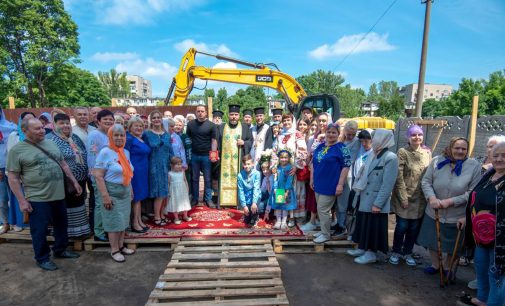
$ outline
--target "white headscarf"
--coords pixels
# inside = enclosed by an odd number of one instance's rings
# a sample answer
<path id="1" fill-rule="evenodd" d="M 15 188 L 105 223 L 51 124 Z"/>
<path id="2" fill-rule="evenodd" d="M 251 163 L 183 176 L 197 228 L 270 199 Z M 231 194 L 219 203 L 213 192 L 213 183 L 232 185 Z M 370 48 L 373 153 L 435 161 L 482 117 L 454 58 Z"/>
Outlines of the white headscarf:
<path id="1" fill-rule="evenodd" d="M 377 158 L 377 153 L 384 149 L 393 147 L 395 143 L 394 139 L 394 135 L 391 130 L 381 129 L 376 129 L 372 134 L 372 151 L 367 158 L 365 163 L 361 167 L 358 171 L 358 173 L 356 176 L 355 182 L 352 187 L 356 194 L 354 198 L 353 207 L 357 199 L 357 195 L 366 188 L 368 180 L 368 176 L 369 168 L 373 160 Z"/>

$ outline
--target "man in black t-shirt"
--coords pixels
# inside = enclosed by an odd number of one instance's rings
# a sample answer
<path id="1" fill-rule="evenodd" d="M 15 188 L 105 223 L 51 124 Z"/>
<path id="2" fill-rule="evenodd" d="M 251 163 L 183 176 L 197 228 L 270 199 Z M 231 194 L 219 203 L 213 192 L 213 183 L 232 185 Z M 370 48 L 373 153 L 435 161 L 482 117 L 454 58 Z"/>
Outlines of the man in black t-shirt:
<path id="1" fill-rule="evenodd" d="M 216 207 L 212 201 L 211 168 L 211 163 L 217 160 L 210 160 L 210 151 L 217 151 L 217 130 L 215 124 L 207 119 L 207 115 L 206 106 L 202 105 L 198 105 L 196 109 L 196 115 L 197 119 L 191 121 L 187 124 L 186 133 L 191 139 L 192 147 L 191 169 L 192 173 L 192 205 L 198 204 L 199 194 L 199 184 L 200 172 L 202 172 L 204 177 L 204 200 L 210 208 Z"/>

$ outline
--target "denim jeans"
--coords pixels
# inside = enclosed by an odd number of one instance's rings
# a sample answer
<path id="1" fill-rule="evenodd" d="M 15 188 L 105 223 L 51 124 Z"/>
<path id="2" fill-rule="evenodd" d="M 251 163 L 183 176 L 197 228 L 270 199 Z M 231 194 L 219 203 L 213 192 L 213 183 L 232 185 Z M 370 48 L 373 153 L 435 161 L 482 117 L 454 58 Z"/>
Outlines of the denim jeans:
<path id="1" fill-rule="evenodd" d="M 8 223 L 9 201 L 9 191 L 8 187 L 7 178 L 5 175 L 5 168 L 0 168 L 0 172 L 3 174 L 3 178 L 0 182 L 0 223 L 4 224 Z"/>
<path id="2" fill-rule="evenodd" d="M 53 224 L 55 242 L 52 249 L 54 254 L 59 254 L 65 251 L 68 244 L 67 225 L 67 214 L 65 200 L 57 200 L 59 201 L 43 202 L 34 202 L 30 201 L 33 210 L 30 214 L 30 231 L 32 238 L 32 243 L 35 255 L 35 259 L 38 263 L 42 263 L 50 259 L 50 250 L 46 238 L 49 224 Z"/>
<path id="3" fill-rule="evenodd" d="M 212 201 L 212 195 L 211 172 L 211 162 L 208 155 L 197 155 L 193 154 L 191 160 L 192 182 L 192 201 L 197 202 L 199 198 L 199 186 L 200 172 L 202 172 L 204 177 L 204 201 L 208 202 Z"/>
<path id="4" fill-rule="evenodd" d="M 420 228 L 422 219 L 405 219 L 396 215 L 396 225 L 394 233 L 393 248 L 393 252 L 404 255 L 408 255 L 412 254 L 413 247 L 419 233 Z"/>
<path id="5" fill-rule="evenodd" d="M 477 279 L 477 297 L 480 301 L 487 302 L 487 306 L 500 306 L 505 305 L 505 275 L 499 276 L 496 273 L 492 268 L 494 265 L 494 248 L 484 248 L 477 245 L 475 252 L 474 262 Z"/>

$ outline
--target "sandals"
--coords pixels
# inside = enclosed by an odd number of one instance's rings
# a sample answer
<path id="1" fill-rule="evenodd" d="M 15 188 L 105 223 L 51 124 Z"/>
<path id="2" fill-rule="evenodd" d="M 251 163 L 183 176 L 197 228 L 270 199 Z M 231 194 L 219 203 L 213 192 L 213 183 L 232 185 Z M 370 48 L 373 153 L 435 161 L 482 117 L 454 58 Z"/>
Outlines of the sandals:
<path id="1" fill-rule="evenodd" d="M 125 258 L 121 252 L 122 251 L 115 251 L 117 252 L 112 252 L 111 255 L 112 259 L 117 262 L 120 263 L 121 263 L 125 262 Z"/>
<path id="2" fill-rule="evenodd" d="M 154 224 L 157 226 L 165 226 L 167 224 L 166 219 L 157 219 L 159 220 L 154 219 Z"/>
<path id="3" fill-rule="evenodd" d="M 135 250 L 127 248 L 127 247 L 124 246 L 120 248 L 119 251 L 122 255 L 133 255 L 135 252 Z"/>
<path id="4" fill-rule="evenodd" d="M 192 218 L 188 216 L 187 217 L 183 217 L 183 220 L 187 222 L 192 221 Z"/>
<path id="5" fill-rule="evenodd" d="M 173 221 L 175 225 L 180 225 L 182 223 L 180 219 L 176 219 Z"/>

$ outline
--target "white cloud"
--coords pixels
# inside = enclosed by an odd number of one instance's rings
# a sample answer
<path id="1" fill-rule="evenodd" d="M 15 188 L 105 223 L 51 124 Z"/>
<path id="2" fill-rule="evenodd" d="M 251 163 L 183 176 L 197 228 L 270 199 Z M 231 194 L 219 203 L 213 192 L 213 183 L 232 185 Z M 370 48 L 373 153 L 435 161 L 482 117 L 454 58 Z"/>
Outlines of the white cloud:
<path id="1" fill-rule="evenodd" d="M 109 1 L 94 1 L 95 8 L 99 22 L 105 24 L 117 25 L 132 24 L 142 25 L 154 23 L 154 17 L 159 14 L 164 13 L 168 13 L 187 10 L 199 5 L 203 4 L 206 0 L 125 0 L 113 0 Z"/>
<path id="2" fill-rule="evenodd" d="M 191 39 L 186 39 L 173 45 L 178 52 L 184 53 L 190 48 L 194 48 L 198 51 L 214 54 L 237 57 L 237 55 L 233 52 L 224 44 L 208 44 L 201 42 L 197 42 Z"/>
<path id="3" fill-rule="evenodd" d="M 128 52 L 123 53 L 105 52 L 96 52 L 91 58 L 92 60 L 100 62 L 121 61 L 132 60 L 137 58 L 140 56 L 136 53 Z"/>
<path id="4" fill-rule="evenodd" d="M 388 34 L 380 35 L 374 32 L 372 32 L 363 39 L 365 33 L 350 35 L 346 35 L 340 38 L 337 42 L 332 45 L 325 44 L 316 48 L 316 49 L 309 51 L 309 57 L 319 60 L 323 60 L 328 58 L 337 57 L 348 54 L 350 52 L 354 49 L 353 53 L 355 54 L 359 53 L 387 51 L 394 50 L 396 47 L 392 45 L 388 42 Z"/>
<path id="5" fill-rule="evenodd" d="M 124 61 L 120 63 L 116 66 L 116 70 L 120 72 L 126 72 L 130 75 L 139 75 L 147 79 L 161 79 L 164 81 L 171 81 L 171 80 L 177 71 L 177 68 L 165 62 L 157 61 L 151 58 L 143 59 L 139 58 L 131 61 Z"/>
<path id="6" fill-rule="evenodd" d="M 219 62 L 213 66 L 213 68 L 220 69 L 237 69 L 237 64 L 232 62 Z"/>

